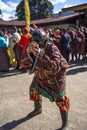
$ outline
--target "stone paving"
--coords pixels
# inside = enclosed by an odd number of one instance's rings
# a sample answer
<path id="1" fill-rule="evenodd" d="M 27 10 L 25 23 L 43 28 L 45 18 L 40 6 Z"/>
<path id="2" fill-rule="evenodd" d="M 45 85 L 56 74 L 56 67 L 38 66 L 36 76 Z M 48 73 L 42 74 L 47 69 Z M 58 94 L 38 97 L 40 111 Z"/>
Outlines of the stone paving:
<path id="1" fill-rule="evenodd" d="M 0 72 L 0 130 L 54 130 L 58 129 L 61 125 L 61 120 L 59 111 L 55 103 L 50 102 L 49 100 L 43 97 L 43 105 L 42 103 L 43 109 L 43 113 L 39 115 L 32 118 L 28 118 L 27 115 L 29 113 L 33 110 L 34 106 L 33 107 L 33 102 L 29 100 L 28 93 L 29 86 L 32 80 L 34 74 L 30 75 L 27 73 L 22 73 L 18 71 L 13 70 L 11 67 L 9 72 Z M 84 61 L 78 61 L 76 64 L 72 63 L 67 71 L 67 91 L 70 97 L 71 103 L 71 107 L 69 113 L 69 130 L 87 130 L 87 62 L 86 60 Z"/>

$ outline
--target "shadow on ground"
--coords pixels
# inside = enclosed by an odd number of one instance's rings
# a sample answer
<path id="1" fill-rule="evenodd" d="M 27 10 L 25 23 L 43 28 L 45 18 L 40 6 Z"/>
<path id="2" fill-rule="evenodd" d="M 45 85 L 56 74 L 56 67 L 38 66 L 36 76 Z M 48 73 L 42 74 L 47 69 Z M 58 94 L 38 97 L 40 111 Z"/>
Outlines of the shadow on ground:
<path id="1" fill-rule="evenodd" d="M 31 116 L 32 114 L 32 113 L 31 111 L 28 115 L 18 120 L 14 120 L 10 122 L 8 122 L 2 126 L 1 125 L 0 130 L 11 130 L 22 123 L 28 120 L 29 120 L 34 117 L 38 115 Z"/>
<path id="2" fill-rule="evenodd" d="M 81 73 L 87 71 L 87 67 L 81 67 L 79 68 L 71 69 L 67 71 L 67 75 L 74 75 L 78 73 Z"/>
<path id="3" fill-rule="evenodd" d="M 67 75 L 74 75 L 78 73 L 81 73 L 87 71 L 87 61 L 80 61 L 78 60 L 75 62 L 70 63 L 70 66 L 68 70 L 67 71 Z"/>
<path id="4" fill-rule="evenodd" d="M 0 72 L 0 78 L 2 78 L 12 76 L 25 73 L 28 71 L 24 70 L 18 70 L 12 69 L 7 72 Z"/>

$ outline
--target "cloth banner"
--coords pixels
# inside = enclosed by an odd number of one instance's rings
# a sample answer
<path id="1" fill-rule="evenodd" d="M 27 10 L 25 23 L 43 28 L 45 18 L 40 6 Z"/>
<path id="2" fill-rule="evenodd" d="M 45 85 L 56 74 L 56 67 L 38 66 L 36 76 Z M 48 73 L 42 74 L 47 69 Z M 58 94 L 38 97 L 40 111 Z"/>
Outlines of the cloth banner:
<path id="1" fill-rule="evenodd" d="M 28 0 L 24 0 L 25 9 L 25 13 L 26 25 L 28 28 L 30 25 L 30 12 L 29 5 L 29 1 Z"/>
<path id="2" fill-rule="evenodd" d="M 10 60 L 10 65 L 15 64 L 13 63 L 17 63 L 16 62 L 15 56 L 9 47 L 7 50 Z"/>

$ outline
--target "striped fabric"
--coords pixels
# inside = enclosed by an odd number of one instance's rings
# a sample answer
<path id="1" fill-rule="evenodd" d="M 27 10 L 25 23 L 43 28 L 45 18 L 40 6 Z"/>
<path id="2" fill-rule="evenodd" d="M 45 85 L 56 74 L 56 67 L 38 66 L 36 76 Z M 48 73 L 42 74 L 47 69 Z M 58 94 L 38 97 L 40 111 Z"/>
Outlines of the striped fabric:
<path id="1" fill-rule="evenodd" d="M 60 109 L 61 110 L 67 112 L 68 112 L 68 111 L 70 107 L 70 100 L 67 94 L 65 94 L 65 95 L 60 97 L 56 99 L 56 103 L 57 105 Z"/>
<path id="2" fill-rule="evenodd" d="M 36 91 L 30 91 L 29 96 L 30 96 L 30 100 L 34 101 L 42 98 L 42 96 Z"/>
<path id="3" fill-rule="evenodd" d="M 3 47 L 1 48 L 0 49 L 0 71 L 9 71 L 9 57 L 7 52 L 7 48 Z"/>

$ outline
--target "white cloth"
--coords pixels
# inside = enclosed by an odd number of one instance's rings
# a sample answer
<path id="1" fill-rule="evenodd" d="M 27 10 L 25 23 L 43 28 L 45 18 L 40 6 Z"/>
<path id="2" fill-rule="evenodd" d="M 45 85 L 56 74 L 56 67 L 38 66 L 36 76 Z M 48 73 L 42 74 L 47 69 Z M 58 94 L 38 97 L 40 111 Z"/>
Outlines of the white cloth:
<path id="1" fill-rule="evenodd" d="M 83 40 L 79 37 L 77 38 L 80 43 L 81 41 Z"/>
<path id="2" fill-rule="evenodd" d="M 12 50 L 14 46 L 19 42 L 21 37 L 19 33 L 16 32 L 11 36 L 10 41 L 10 45 L 9 45 Z M 14 41 L 15 41 L 15 42 L 14 43 Z"/>

